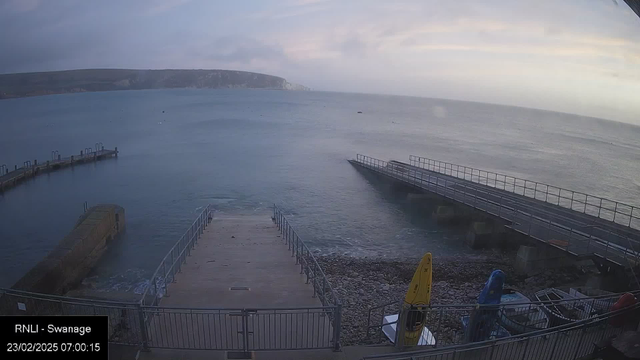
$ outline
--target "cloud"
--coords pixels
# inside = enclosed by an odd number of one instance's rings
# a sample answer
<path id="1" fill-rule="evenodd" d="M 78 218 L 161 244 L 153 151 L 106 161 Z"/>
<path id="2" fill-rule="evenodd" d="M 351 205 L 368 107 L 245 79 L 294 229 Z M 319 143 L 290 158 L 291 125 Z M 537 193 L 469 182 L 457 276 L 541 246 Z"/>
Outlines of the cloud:
<path id="1" fill-rule="evenodd" d="M 288 7 L 289 6 L 304 6 L 313 5 L 321 3 L 325 3 L 330 2 L 335 0 L 291 0 L 287 2 Z"/>
<path id="2" fill-rule="evenodd" d="M 309 16 L 312 14 L 322 12 L 331 9 L 333 0 L 294 0 L 287 2 L 280 6 L 274 6 L 268 10 L 250 13 L 242 17 L 253 20 L 279 20 L 296 17 Z"/>
<path id="3" fill-rule="evenodd" d="M 108 2 L 90 2 L 79 0 L 0 0 L 0 32 L 9 36 L 0 37 L 0 53 L 0 72 L 35 71 L 99 67 L 180 68 L 227 68 L 270 73 L 320 89 L 410 94 L 421 96 L 446 96 L 463 99 L 474 94 L 479 100 L 516 102 L 516 95 L 529 91 L 520 104 L 534 103 L 533 99 L 552 93 L 549 88 L 559 88 L 553 95 L 578 98 L 589 90 L 593 95 L 604 88 L 599 84 L 626 86 L 629 94 L 638 93 L 640 43 L 637 39 L 640 27 L 637 17 L 604 0 L 584 3 L 543 0 L 536 2 L 506 2 L 499 0 L 449 2 L 441 0 L 368 0 L 346 1 L 324 0 L 263 0 L 216 2 L 205 0 L 112 0 Z M 607 93 L 588 99 L 606 102 Z M 471 89 L 487 89 L 491 82 L 493 89 L 471 93 Z"/>
<path id="4" fill-rule="evenodd" d="M 540 23 L 485 20 L 477 20 L 463 18 L 450 22 L 433 21 L 427 24 L 407 24 L 403 27 L 392 24 L 386 26 L 353 24 L 335 28 L 330 35 L 321 36 L 304 34 L 305 36 L 295 34 L 290 36 L 294 38 L 292 48 L 297 50 L 313 47 L 308 44 L 313 42 L 315 53 L 326 53 L 326 50 L 336 50 L 347 56 L 363 56 L 410 53 L 415 55 L 416 52 L 460 51 L 512 55 L 528 55 L 545 56 L 550 59 L 565 57 L 585 57 L 593 59 L 609 59 L 637 63 L 640 58 L 640 42 L 623 37 L 580 33 L 565 29 L 553 31 L 551 36 L 547 27 Z"/>
<path id="5" fill-rule="evenodd" d="M 286 56 L 281 46 L 264 43 L 254 38 L 239 36 L 227 36 L 218 38 L 203 48 L 195 51 L 200 57 L 207 59 L 235 63 L 242 63 L 246 64 L 258 60 L 263 61 L 286 60 Z"/>
<path id="6" fill-rule="evenodd" d="M 1 10 L 14 13 L 20 13 L 32 11 L 36 9 L 40 4 L 40 0 L 4 0 L 4 4 L 0 7 Z"/>
<path id="7" fill-rule="evenodd" d="M 146 9 L 145 13 L 148 15 L 157 15 L 183 5 L 191 1 L 192 0 L 153 0 L 150 7 Z"/>
<path id="8" fill-rule="evenodd" d="M 338 48 L 341 53 L 348 56 L 364 56 L 368 53 L 370 48 L 370 44 L 365 41 L 363 41 L 360 37 L 356 36 L 352 36 L 339 43 Z"/>
<path id="9" fill-rule="evenodd" d="M 410 48 L 415 51 L 437 51 L 441 50 L 448 51 L 464 51 L 503 54 L 538 55 L 553 57 L 590 57 L 613 58 L 621 60 L 627 58 L 626 54 L 612 52 L 588 46 L 549 46 L 527 45 L 519 45 L 509 44 L 505 45 L 485 44 L 462 44 L 440 43 L 432 43 L 430 44 L 423 44 L 415 45 Z M 637 58 L 631 57 L 635 62 Z"/>

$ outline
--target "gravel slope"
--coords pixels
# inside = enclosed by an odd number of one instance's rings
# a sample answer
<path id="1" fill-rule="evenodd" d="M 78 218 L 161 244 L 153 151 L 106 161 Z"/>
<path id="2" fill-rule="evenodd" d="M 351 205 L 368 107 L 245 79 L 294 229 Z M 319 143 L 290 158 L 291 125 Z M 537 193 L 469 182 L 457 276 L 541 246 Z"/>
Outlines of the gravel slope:
<path id="1" fill-rule="evenodd" d="M 379 342 L 376 340 L 366 339 L 366 333 L 369 308 L 387 303 L 398 302 L 404 298 L 408 285 L 419 262 L 419 258 L 390 259 L 356 258 L 336 255 L 317 257 L 318 261 L 343 304 L 342 341 L 343 345 L 349 345 Z M 550 270 L 531 277 L 516 274 L 513 266 L 515 253 L 503 253 L 495 251 L 482 251 L 473 255 L 452 257 L 433 257 L 433 268 L 432 304 L 473 304 L 491 272 L 496 269 L 504 271 L 507 276 L 506 285 L 529 295 L 538 290 L 549 287 L 557 287 L 576 282 L 584 272 L 576 267 Z M 442 333 L 459 331 L 459 320 L 451 319 L 448 329 L 444 329 Z"/>

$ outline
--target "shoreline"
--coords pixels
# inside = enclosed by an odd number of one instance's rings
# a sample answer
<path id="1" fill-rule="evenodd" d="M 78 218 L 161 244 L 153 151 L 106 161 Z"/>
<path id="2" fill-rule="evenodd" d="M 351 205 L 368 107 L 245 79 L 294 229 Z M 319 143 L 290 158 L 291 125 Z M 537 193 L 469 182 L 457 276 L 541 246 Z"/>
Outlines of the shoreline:
<path id="1" fill-rule="evenodd" d="M 343 305 L 342 328 L 342 344 L 351 345 L 377 342 L 366 339 L 369 309 L 385 304 L 398 303 L 403 300 L 412 277 L 421 257 L 389 258 L 358 258 L 341 255 L 325 255 L 316 257 L 318 262 Z M 433 257 L 433 278 L 431 294 L 431 305 L 475 304 L 477 297 L 492 271 L 498 268 L 506 273 L 505 286 L 516 290 L 531 298 L 534 292 L 545 288 L 575 286 L 591 275 L 589 270 L 575 266 L 548 270 L 532 276 L 517 273 L 514 268 L 515 252 L 503 252 L 496 250 L 484 250 L 473 254 L 438 257 Z M 453 320 L 446 332 L 460 331 L 459 321 Z M 371 319 L 377 324 L 381 319 Z"/>

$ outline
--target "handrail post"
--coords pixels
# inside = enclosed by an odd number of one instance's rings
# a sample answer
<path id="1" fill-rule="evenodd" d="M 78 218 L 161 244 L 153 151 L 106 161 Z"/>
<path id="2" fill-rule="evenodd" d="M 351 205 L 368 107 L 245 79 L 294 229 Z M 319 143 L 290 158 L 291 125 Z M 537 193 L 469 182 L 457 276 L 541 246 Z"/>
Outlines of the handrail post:
<path id="1" fill-rule="evenodd" d="M 444 308 L 440 308 L 440 311 L 438 316 L 437 325 L 438 323 L 437 328 L 434 334 L 433 333 L 435 342 L 434 347 L 435 348 L 439 347 L 438 346 L 438 338 L 440 338 L 440 333 L 439 333 L 442 320 L 443 312 L 444 312 Z"/>
<path id="2" fill-rule="evenodd" d="M 249 330 L 248 321 L 249 313 L 246 309 L 242 309 L 242 323 L 243 345 L 243 351 L 245 354 L 249 354 Z"/>
<path id="3" fill-rule="evenodd" d="M 170 252 L 171 258 L 171 263 L 172 275 L 171 273 L 172 278 L 172 282 L 176 281 L 175 280 L 175 275 L 176 271 L 174 267 L 174 264 L 176 260 L 174 258 L 174 253 L 172 248 Z"/>
<path id="4" fill-rule="evenodd" d="M 312 297 L 314 298 L 316 297 L 318 292 L 317 289 L 317 278 L 318 270 L 316 264 L 314 260 L 313 267 L 313 276 L 312 281 L 313 279 L 312 285 L 313 289 L 313 293 Z"/>
<path id="5" fill-rule="evenodd" d="M 553 360 L 554 359 L 553 355 L 554 356 L 557 344 L 561 334 L 559 333 L 561 332 L 557 332 L 555 333 L 556 337 L 552 350 L 549 356 L 549 360 Z M 562 335 L 564 335 L 563 333 Z"/>
<path id="6" fill-rule="evenodd" d="M 292 234 L 292 238 L 290 242 L 290 249 L 289 249 L 291 252 L 291 257 L 294 257 L 295 255 L 295 240 L 298 236 L 294 229 Z"/>
<path id="7" fill-rule="evenodd" d="M 490 351 L 490 355 L 485 359 L 489 359 L 489 360 L 493 359 L 493 357 L 496 345 L 496 341 L 495 340 L 491 346 Z"/>
<path id="8" fill-rule="evenodd" d="M 575 359 L 579 358 L 578 357 L 579 352 L 581 348 L 581 346 L 580 346 L 583 340 L 584 336 L 586 332 L 587 327 L 583 327 L 581 333 L 579 340 L 577 344 L 575 353 L 573 357 Z"/>
<path id="9" fill-rule="evenodd" d="M 396 324 L 395 349 L 400 350 L 404 348 L 404 343 L 406 319 L 408 313 L 408 309 L 402 306 Z"/>
<path id="10" fill-rule="evenodd" d="M 321 300 L 323 304 L 323 306 L 326 306 L 326 298 L 325 294 L 326 288 L 326 277 L 323 277 L 322 288 L 321 296 Z"/>
<path id="11" fill-rule="evenodd" d="M 304 252 L 304 247 L 301 247 L 299 244 L 298 246 L 298 256 L 300 267 L 300 274 L 303 274 L 304 272 L 304 263 L 303 265 L 304 258 L 303 260 Z"/>
<path id="12" fill-rule="evenodd" d="M 151 280 L 153 281 L 154 293 L 156 297 L 158 296 L 157 281 L 155 277 Z"/>
<path id="13" fill-rule="evenodd" d="M 149 351 L 148 339 L 148 335 L 146 329 L 146 324 L 144 314 L 144 310 L 142 306 L 143 305 L 137 304 L 137 310 L 138 312 L 141 340 L 142 351 Z"/>
<path id="14" fill-rule="evenodd" d="M 573 210 L 574 210 L 573 208 L 573 204 L 575 192 L 573 191 L 571 191 L 571 198 L 570 209 Z"/>
<path id="15" fill-rule="evenodd" d="M 163 275 L 164 275 L 163 279 L 163 283 L 165 288 L 165 295 L 166 295 L 168 291 L 167 278 L 166 263 L 164 260 L 162 264 L 163 268 Z"/>
<path id="16" fill-rule="evenodd" d="M 602 207 L 602 200 L 604 199 L 600 198 L 600 203 L 598 209 L 598 216 L 596 217 L 600 218 L 601 211 Z"/>
<path id="17" fill-rule="evenodd" d="M 334 337 L 333 341 L 334 341 L 333 351 L 340 351 L 340 347 L 341 325 L 342 309 L 342 305 L 339 301 L 334 307 L 334 319 L 333 323 Z"/>

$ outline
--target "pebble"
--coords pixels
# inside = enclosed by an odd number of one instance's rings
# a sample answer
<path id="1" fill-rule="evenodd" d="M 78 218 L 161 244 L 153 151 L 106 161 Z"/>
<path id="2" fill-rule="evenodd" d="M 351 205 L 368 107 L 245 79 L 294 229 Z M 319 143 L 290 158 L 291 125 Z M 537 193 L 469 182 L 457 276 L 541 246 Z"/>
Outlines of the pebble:
<path id="1" fill-rule="evenodd" d="M 371 337 L 367 337 L 367 324 L 370 308 L 389 303 L 384 315 L 396 314 L 420 259 L 416 258 L 384 259 L 351 257 L 338 255 L 317 256 L 318 262 L 327 276 L 330 283 L 343 303 L 342 330 L 342 345 L 380 344 L 378 333 Z M 548 270 L 538 275 L 529 277 L 517 274 L 513 267 L 515 254 L 486 251 L 484 255 L 470 255 L 450 257 L 434 257 L 433 266 L 433 282 L 431 300 L 432 305 L 449 304 L 473 304 L 491 272 L 496 269 L 502 269 L 507 275 L 506 285 L 530 296 L 538 290 L 574 281 L 582 274 L 576 267 Z M 438 337 L 443 340 L 450 340 L 461 333 L 459 315 L 441 320 Z M 379 309 L 373 316 L 372 322 L 378 324 L 382 321 Z M 386 341 L 383 335 L 380 340 Z"/>

